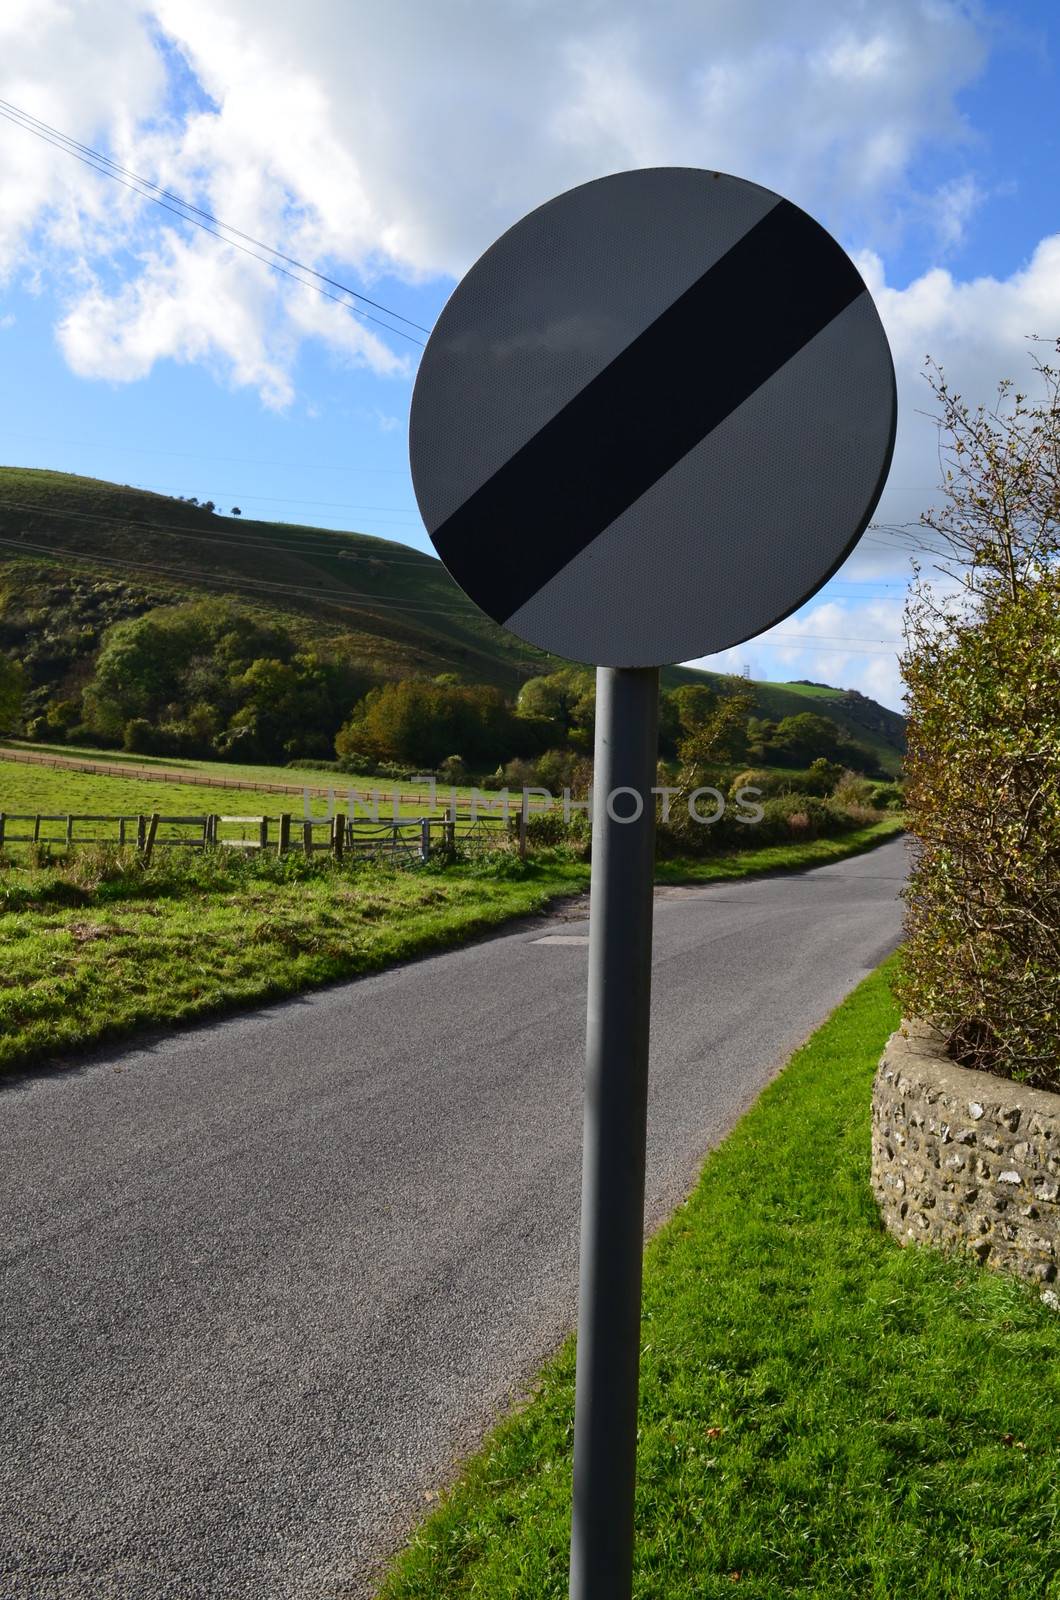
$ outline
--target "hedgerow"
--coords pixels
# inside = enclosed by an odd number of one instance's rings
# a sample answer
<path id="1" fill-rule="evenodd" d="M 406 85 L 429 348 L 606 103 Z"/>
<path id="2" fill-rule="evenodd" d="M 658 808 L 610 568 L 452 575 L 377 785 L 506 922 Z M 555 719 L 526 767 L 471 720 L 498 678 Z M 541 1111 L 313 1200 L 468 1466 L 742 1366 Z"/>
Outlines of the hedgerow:
<path id="1" fill-rule="evenodd" d="M 905 805 L 917 852 L 907 896 L 907 939 L 898 993 L 907 1014 L 925 1018 L 945 1030 L 953 1057 L 963 1064 L 1060 1091 L 1060 473 L 1060 373 L 1036 363 L 1046 389 L 1046 401 L 1033 407 L 1003 384 L 996 409 L 970 409 L 936 376 L 932 386 L 942 405 L 948 495 L 943 511 L 927 521 L 961 565 L 955 587 L 940 600 L 936 588 L 918 587 L 908 610 L 908 646 L 903 664 L 909 714 Z"/>

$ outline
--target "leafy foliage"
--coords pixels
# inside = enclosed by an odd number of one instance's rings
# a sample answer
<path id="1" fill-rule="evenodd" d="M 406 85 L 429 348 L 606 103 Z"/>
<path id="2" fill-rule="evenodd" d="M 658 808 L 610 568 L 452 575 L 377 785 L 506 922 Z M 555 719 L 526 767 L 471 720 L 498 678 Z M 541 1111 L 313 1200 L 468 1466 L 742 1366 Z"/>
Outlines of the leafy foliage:
<path id="1" fill-rule="evenodd" d="M 949 496 L 945 509 L 924 519 L 941 542 L 955 592 L 940 594 L 921 582 L 907 610 L 909 648 L 903 664 L 910 709 L 906 802 L 919 853 L 907 895 L 907 955 L 899 994 L 906 1008 L 947 1030 L 953 1055 L 962 1063 L 1049 1088 L 1060 1089 L 1060 569 L 1060 377 L 1035 359 L 1046 397 L 1035 406 L 1003 383 L 994 409 L 968 407 L 933 370 Z"/>
<path id="2" fill-rule="evenodd" d="M 1034 404 L 1008 380 L 1000 382 L 994 404 L 971 406 L 951 388 L 941 368 L 929 360 L 927 374 L 936 405 L 946 497 L 939 509 L 925 513 L 920 522 L 935 535 L 968 592 L 990 599 L 1002 592 L 1015 602 L 1024 586 L 1060 559 L 1060 370 L 1041 360 L 1032 344 L 1031 364 L 1040 393 Z"/>
<path id="3" fill-rule="evenodd" d="M 25 687 L 25 676 L 20 664 L 0 656 L 0 733 L 12 731 L 19 722 Z"/>
<path id="4" fill-rule="evenodd" d="M 910 698 L 910 743 L 905 802 L 920 849 L 908 893 L 906 961 L 900 995 L 907 1010 L 947 1029 L 957 1060 L 1023 1081 L 1060 1090 L 1060 574 L 1051 574 L 1021 588 L 1016 599 L 1000 596 L 983 615 L 951 624 L 943 634 L 919 632 L 904 665 Z"/>
<path id="5" fill-rule="evenodd" d="M 369 691 L 339 732 L 334 745 L 340 757 L 348 758 L 353 752 L 366 754 L 373 762 L 390 761 L 416 764 L 433 770 L 448 761 L 481 770 L 516 752 L 541 752 L 552 727 L 541 718 L 516 715 L 500 690 L 488 686 L 412 679 L 383 685 Z"/>
<path id="6" fill-rule="evenodd" d="M 127 750 L 226 756 L 252 761 L 307 755 L 327 756 L 344 708 L 363 681 L 349 668 L 301 650 L 283 629 L 262 621 L 247 609 L 227 600 L 205 600 L 158 608 L 110 629 L 99 652 L 94 678 L 84 693 L 85 716 L 90 729 L 105 739 L 122 740 Z"/>

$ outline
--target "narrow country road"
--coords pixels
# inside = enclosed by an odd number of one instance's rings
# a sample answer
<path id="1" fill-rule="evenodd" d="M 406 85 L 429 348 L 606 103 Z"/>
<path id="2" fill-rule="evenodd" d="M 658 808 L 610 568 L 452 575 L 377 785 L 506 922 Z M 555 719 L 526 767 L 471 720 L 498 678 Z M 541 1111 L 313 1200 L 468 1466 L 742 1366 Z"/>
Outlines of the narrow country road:
<path id="1" fill-rule="evenodd" d="M 372 1574 L 424 1511 L 426 1498 L 572 1325 L 575 1317 L 586 923 L 554 918 L 465 949 L 23 1081 L 0 1090 L 2 1321 L 0 1348 L 0 1594 L 16 1600 L 348 1600 L 372 1593 Z M 898 942 L 905 849 L 902 841 L 804 875 L 657 893 L 647 1209 L 652 1225 L 690 1189 L 704 1155 L 805 1035 Z"/>

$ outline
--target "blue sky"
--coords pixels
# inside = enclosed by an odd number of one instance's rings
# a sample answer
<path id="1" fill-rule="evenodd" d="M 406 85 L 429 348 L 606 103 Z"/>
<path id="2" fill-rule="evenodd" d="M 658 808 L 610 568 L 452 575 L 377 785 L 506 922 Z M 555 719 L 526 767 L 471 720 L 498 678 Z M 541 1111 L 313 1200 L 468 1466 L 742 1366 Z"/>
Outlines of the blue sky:
<path id="1" fill-rule="evenodd" d="M 314 0 L 295 8 L 276 0 L 71 0 L 9 0 L 0 17 L 0 96 L 429 328 L 457 277 L 501 229 L 554 192 L 609 170 L 671 162 L 722 168 L 773 186 L 819 216 L 855 256 L 873 288 L 894 348 L 903 408 L 898 449 L 881 521 L 910 523 L 934 496 L 934 442 L 920 366 L 930 351 L 972 399 L 987 398 L 998 377 L 1026 371 L 1025 335 L 1060 335 L 1060 202 L 1057 189 L 1060 23 L 1052 3 L 948 4 L 941 0 L 664 1 L 648 9 L 629 0 L 501 0 L 488 6 L 395 0 L 384 9 Z M 94 174 L 7 121 L 0 122 L 0 463 L 54 467 L 238 506 L 252 515 L 367 531 L 428 548 L 407 475 L 406 423 L 418 346 L 375 329 Z M 710 665 L 839 683 L 900 703 L 894 656 L 909 558 L 899 537 L 874 534 L 800 615 Z"/>

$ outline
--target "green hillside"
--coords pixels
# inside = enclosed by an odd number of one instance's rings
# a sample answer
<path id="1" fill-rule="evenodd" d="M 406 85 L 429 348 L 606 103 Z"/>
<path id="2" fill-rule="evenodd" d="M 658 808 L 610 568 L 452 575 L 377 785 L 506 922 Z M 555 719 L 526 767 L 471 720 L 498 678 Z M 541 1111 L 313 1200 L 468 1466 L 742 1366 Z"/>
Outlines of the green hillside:
<path id="1" fill-rule="evenodd" d="M 278 620 L 308 647 L 356 667 L 375 680 L 454 672 L 468 682 L 493 684 L 513 694 L 524 679 L 562 664 L 494 625 L 468 601 L 436 559 L 404 545 L 372 536 L 223 515 L 169 496 L 54 471 L 3 466 L 0 470 L 0 648 L 26 662 L 37 698 L 77 693 L 91 674 L 94 655 L 107 625 L 167 603 L 207 595 L 227 595 L 253 607 L 266 620 Z M 902 717 L 855 693 L 811 685 L 754 684 L 762 715 L 777 719 L 810 709 L 831 717 L 852 737 L 871 748 L 886 769 L 896 771 L 905 740 Z M 670 686 L 713 676 L 673 667 L 663 675 Z"/>

